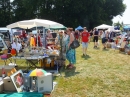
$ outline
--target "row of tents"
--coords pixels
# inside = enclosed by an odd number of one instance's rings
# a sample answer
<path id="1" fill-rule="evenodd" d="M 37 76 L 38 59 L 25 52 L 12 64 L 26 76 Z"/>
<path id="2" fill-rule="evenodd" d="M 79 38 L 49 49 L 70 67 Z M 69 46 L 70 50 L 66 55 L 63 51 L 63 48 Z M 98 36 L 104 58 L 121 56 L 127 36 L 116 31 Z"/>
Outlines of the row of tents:
<path id="1" fill-rule="evenodd" d="M 116 26 L 112 26 L 104 24 L 100 25 L 94 28 L 101 29 L 102 29 L 113 30 L 111 31 L 116 30 L 120 30 L 120 27 Z M 125 30 L 126 32 L 126 30 L 130 31 L 130 25 L 127 25 L 122 28 Z M 74 29 L 78 30 L 83 30 L 83 27 L 79 26 L 76 28 Z"/>
<path id="2" fill-rule="evenodd" d="M 35 27 L 37 27 L 41 26 L 46 28 L 47 29 L 52 29 L 53 30 L 62 29 L 60 30 L 65 29 L 67 28 L 63 25 L 59 23 L 53 21 L 42 19 L 31 19 L 33 20 L 29 20 L 19 21 L 9 25 L 7 25 L 7 29 L 8 27 L 9 29 L 19 27 L 19 28 L 28 29 Z M 119 30 L 121 28 L 112 26 L 109 25 L 104 24 L 100 25 L 94 28 L 101 29 L 115 30 Z M 130 26 L 127 25 L 127 26 L 122 27 L 125 29 L 123 30 L 130 30 Z M 79 27 L 75 28 L 75 30 L 83 30 L 83 27 L 81 26 L 77 26 Z"/>
<path id="3" fill-rule="evenodd" d="M 106 25 L 107 24 L 104 24 L 100 25 L 94 28 L 101 29 L 107 29 L 114 30 L 114 26 Z M 74 29 L 76 30 L 83 30 L 83 27 L 79 26 L 76 28 Z"/>

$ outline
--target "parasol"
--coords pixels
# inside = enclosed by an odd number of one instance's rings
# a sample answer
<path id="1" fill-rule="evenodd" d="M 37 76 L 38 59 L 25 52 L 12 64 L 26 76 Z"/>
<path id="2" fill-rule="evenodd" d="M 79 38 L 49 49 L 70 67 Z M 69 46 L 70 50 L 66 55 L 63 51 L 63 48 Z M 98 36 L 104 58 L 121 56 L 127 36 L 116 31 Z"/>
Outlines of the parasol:
<path id="1" fill-rule="evenodd" d="M 37 69 L 37 68 L 33 70 L 28 73 L 27 76 L 44 76 L 47 72 L 46 71 L 42 69 Z"/>

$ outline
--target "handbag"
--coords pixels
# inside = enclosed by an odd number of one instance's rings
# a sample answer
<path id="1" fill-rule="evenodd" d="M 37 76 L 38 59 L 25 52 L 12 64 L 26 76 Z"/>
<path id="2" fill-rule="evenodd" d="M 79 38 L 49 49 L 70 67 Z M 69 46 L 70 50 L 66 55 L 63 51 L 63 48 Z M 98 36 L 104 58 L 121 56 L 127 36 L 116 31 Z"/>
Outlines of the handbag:
<path id="1" fill-rule="evenodd" d="M 75 49 L 79 47 L 80 45 L 79 41 L 78 40 L 74 40 L 70 45 L 70 48 Z"/>

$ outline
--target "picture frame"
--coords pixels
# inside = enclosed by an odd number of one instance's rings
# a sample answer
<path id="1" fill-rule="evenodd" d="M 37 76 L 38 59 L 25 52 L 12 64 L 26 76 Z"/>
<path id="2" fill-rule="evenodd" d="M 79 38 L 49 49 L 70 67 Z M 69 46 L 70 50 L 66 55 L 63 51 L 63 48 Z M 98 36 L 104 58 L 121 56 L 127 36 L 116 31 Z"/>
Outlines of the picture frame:
<path id="1" fill-rule="evenodd" d="M 24 84 L 23 80 L 24 81 L 23 79 L 24 77 L 22 70 L 20 70 L 14 73 L 14 74 L 10 76 L 13 83 L 18 93 L 19 92 L 23 92 Z"/>

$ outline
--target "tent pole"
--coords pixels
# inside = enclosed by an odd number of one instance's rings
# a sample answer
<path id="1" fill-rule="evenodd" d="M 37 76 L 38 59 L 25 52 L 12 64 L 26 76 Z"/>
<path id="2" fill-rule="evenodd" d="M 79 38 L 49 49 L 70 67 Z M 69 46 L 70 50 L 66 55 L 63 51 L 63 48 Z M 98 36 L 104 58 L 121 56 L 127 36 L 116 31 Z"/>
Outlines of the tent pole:
<path id="1" fill-rule="evenodd" d="M 43 45 L 46 49 L 46 34 L 45 27 L 43 27 L 43 41 L 42 39 L 43 43 Z"/>
<path id="2" fill-rule="evenodd" d="M 37 27 L 36 25 L 37 37 L 36 35 L 37 39 L 37 48 L 38 46 L 38 34 Z"/>

